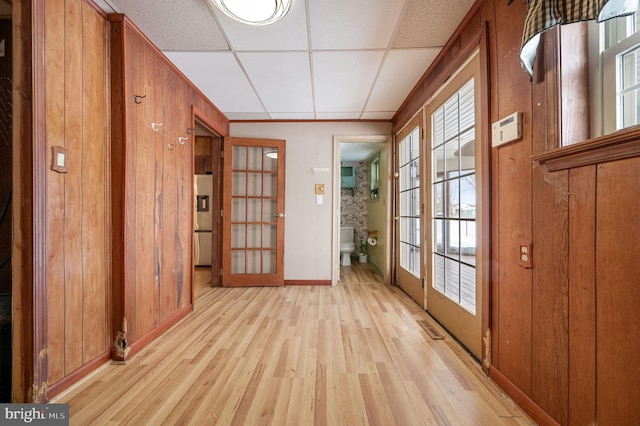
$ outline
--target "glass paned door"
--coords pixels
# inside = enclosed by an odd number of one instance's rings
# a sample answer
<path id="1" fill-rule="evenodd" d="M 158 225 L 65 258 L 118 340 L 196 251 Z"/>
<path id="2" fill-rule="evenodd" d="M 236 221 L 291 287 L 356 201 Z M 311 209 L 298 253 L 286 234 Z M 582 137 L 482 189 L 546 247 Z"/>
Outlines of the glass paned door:
<path id="1" fill-rule="evenodd" d="M 285 140 L 227 138 L 225 142 L 225 187 L 223 217 L 223 269 L 222 273 L 224 286 L 265 286 L 284 285 L 284 172 Z"/>
<path id="2" fill-rule="evenodd" d="M 397 166 L 398 170 L 397 185 L 398 200 L 396 214 L 397 236 L 396 240 L 397 248 L 397 281 L 399 286 L 417 302 L 422 306 L 424 305 L 424 294 L 422 282 L 423 259 L 421 245 L 423 228 L 421 184 L 421 163 L 420 159 L 421 131 L 420 126 L 413 126 L 406 135 L 400 134 L 397 150 Z"/>

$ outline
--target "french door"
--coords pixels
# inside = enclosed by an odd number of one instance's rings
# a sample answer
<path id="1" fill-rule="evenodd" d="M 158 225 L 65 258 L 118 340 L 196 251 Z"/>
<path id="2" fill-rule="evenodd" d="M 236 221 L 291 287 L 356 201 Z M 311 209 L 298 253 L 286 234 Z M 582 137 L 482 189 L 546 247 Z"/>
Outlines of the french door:
<path id="1" fill-rule="evenodd" d="M 396 187 L 397 196 L 395 220 L 396 224 L 396 262 L 397 284 L 422 307 L 424 307 L 423 270 L 424 261 L 422 248 L 423 234 L 423 192 L 421 188 L 421 178 L 422 114 L 415 118 L 398 134 L 396 141 L 397 164 Z"/>
<path id="2" fill-rule="evenodd" d="M 482 360 L 482 297 L 483 257 L 482 242 L 487 240 L 488 230 L 476 225 L 483 223 L 487 205 L 481 201 L 487 199 L 486 170 L 482 170 L 482 146 L 480 126 L 480 66 L 479 55 L 475 54 L 427 105 L 425 156 L 429 171 L 426 181 L 428 221 L 426 236 L 426 275 L 429 283 L 426 287 L 426 309 L 435 318 L 469 350 L 478 358 Z"/>
<path id="3" fill-rule="evenodd" d="M 226 138 L 224 152 L 223 229 L 222 286 L 279 286 L 284 284 L 284 205 L 285 171 L 285 140 L 235 138 Z"/>

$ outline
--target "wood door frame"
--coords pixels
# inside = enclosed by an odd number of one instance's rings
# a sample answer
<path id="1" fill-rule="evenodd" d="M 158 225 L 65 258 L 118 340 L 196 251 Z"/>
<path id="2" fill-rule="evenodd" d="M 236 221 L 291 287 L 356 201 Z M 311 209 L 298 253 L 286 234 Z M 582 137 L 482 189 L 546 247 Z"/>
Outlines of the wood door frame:
<path id="1" fill-rule="evenodd" d="M 203 111 L 192 105 L 192 112 L 191 127 L 195 133 L 196 124 L 205 129 L 209 134 L 212 140 L 211 154 L 212 170 L 214 178 L 212 185 L 213 192 L 211 201 L 212 217 L 212 262 L 211 269 L 212 273 L 211 282 L 211 287 L 218 287 L 222 286 L 221 272 L 222 266 L 221 262 L 222 248 L 222 222 L 220 214 L 215 214 L 215 211 L 222 212 L 223 186 L 224 163 L 222 160 L 224 140 L 223 135 L 223 129 L 217 128 L 214 121 L 210 120 Z M 194 290 L 195 282 L 195 261 L 194 244 L 192 243 L 190 249 L 193 269 L 192 276 L 191 288 L 192 300 L 195 296 Z M 194 180 L 195 166 L 195 154 L 194 156 L 191 175 Z M 192 214 L 191 221 L 192 219 L 191 229 L 195 229 L 194 218 Z M 192 192 L 192 205 L 195 205 L 195 196 Z M 216 237 L 215 240 L 213 235 L 214 229 Z"/>

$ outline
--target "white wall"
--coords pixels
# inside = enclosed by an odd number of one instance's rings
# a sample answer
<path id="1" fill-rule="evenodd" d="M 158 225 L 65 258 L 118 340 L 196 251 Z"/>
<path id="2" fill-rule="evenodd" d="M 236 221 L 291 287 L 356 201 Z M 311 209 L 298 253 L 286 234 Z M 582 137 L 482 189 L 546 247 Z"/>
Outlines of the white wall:
<path id="1" fill-rule="evenodd" d="M 285 280 L 331 280 L 333 236 L 332 227 L 332 214 L 335 210 L 333 203 L 333 146 L 334 136 L 365 135 L 391 135 L 391 123 L 372 122 L 274 122 L 272 123 L 230 123 L 230 133 L 231 137 L 244 137 L 282 139 L 286 140 L 285 232 Z M 326 192 L 322 205 L 316 205 L 315 184 L 325 184 Z M 328 172 L 313 173 L 312 168 L 329 168 Z"/>

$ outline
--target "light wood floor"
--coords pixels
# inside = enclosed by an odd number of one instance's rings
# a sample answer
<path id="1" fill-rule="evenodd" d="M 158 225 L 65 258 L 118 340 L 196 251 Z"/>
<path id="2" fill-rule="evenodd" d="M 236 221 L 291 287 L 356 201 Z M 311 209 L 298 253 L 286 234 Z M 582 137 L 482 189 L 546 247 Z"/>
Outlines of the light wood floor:
<path id="1" fill-rule="evenodd" d="M 398 288 L 383 285 L 370 266 L 357 264 L 342 269 L 343 279 L 336 287 L 234 288 L 209 288 L 205 279 L 200 281 L 195 312 L 123 365 L 109 365 L 56 401 L 70 403 L 71 425 L 146 424 L 349 425 L 363 424 L 386 425 L 524 425 L 533 423 L 491 380 L 484 376 L 478 365 L 452 339 L 431 340 L 416 321 L 431 319 Z"/>

